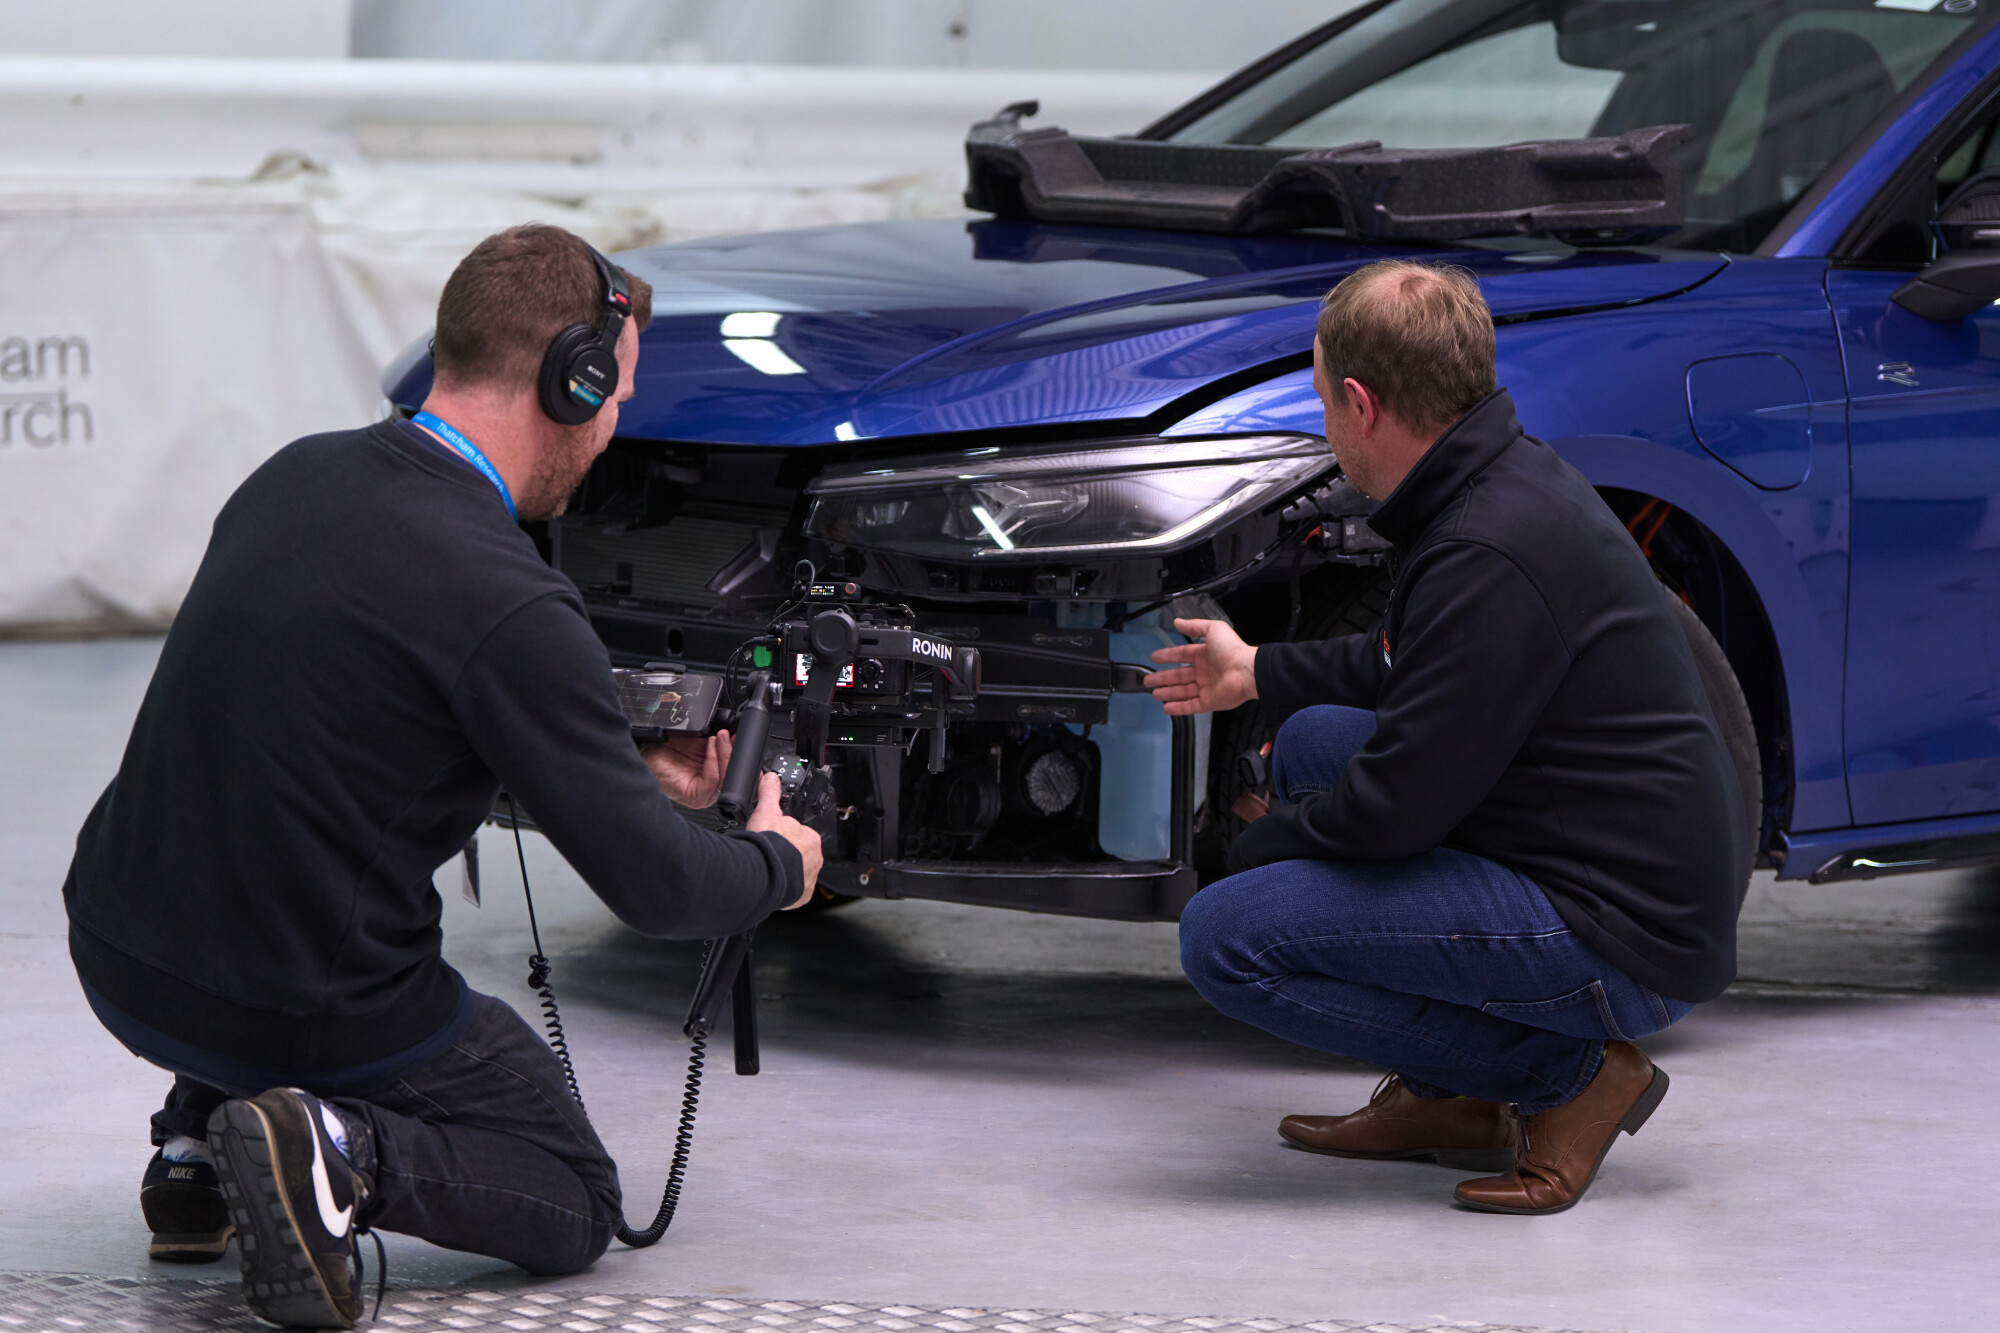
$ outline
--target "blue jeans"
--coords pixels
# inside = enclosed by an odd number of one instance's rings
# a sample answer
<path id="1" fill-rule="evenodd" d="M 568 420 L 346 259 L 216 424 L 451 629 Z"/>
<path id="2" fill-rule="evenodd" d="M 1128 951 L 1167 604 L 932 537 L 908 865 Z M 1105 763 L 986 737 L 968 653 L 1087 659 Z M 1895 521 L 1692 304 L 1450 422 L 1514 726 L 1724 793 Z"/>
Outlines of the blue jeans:
<path id="1" fill-rule="evenodd" d="M 1299 860 L 1271 864 L 1216 882 L 1197 894 L 1182 914 L 1180 933 L 1184 969 L 1197 990 L 1221 1012 L 1302 1045 L 1394 1069 L 1420 1096 L 1460 1095 L 1513 1104 L 1525 1115 L 1574 1099 L 1595 1076 L 1606 1039 L 1634 1039 L 1665 1029 L 1694 1007 L 1645 988 L 1602 959 L 1568 930 L 1536 883 L 1504 866 L 1464 851 L 1440 848 L 1404 860 L 1364 863 Z M 1318 705 L 1295 713 L 1280 729 L 1271 763 L 1274 794 L 1281 803 L 1332 788 L 1375 729 L 1373 712 Z"/>

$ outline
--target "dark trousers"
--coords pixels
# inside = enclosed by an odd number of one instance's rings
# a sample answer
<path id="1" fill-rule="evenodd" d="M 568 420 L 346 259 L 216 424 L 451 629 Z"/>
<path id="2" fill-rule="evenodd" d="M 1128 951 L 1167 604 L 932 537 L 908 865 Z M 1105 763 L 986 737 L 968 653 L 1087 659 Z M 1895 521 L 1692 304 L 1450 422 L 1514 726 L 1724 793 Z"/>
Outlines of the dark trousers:
<path id="1" fill-rule="evenodd" d="M 1420 1095 L 1462 1095 L 1514 1104 L 1526 1115 L 1570 1101 L 1594 1078 L 1606 1039 L 1631 1039 L 1661 1031 L 1693 1008 L 1646 988 L 1600 957 L 1570 931 L 1539 888 L 1524 875 L 1467 852 L 1442 848 L 1404 860 L 1353 864 L 1309 859 L 1276 863 L 1218 881 L 1201 891 L 1183 912 L 1180 931 L 1184 969 L 1197 990 L 1222 1012 L 1307 1047 L 1356 1057 L 1395 1071 Z M 1273 749 L 1273 787 L 1282 803 L 1334 787 L 1375 728 L 1372 712 L 1321 705 L 1302 710 L 1284 723 Z"/>
<path id="2" fill-rule="evenodd" d="M 504 1259 L 537 1274 L 563 1274 L 585 1268 L 603 1254 L 620 1223 L 622 1203 L 616 1169 L 583 1111 L 569 1093 L 560 1062 L 539 1035 L 503 1001 L 474 993 L 474 1014 L 459 1040 L 442 1054 L 364 1095 L 325 1098 L 349 1124 L 352 1165 L 371 1178 L 375 1191 L 364 1220 L 371 1227 L 412 1235 L 444 1247 Z M 229 1094 L 179 1074 L 163 1107 L 151 1120 L 156 1145 L 173 1135 L 204 1138 L 208 1116 Z"/>

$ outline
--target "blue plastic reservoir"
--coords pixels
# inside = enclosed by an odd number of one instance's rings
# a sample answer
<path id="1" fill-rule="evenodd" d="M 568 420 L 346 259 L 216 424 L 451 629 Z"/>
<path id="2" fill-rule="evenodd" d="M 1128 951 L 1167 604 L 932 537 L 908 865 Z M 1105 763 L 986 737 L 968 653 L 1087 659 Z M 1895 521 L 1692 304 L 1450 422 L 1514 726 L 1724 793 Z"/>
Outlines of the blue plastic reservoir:
<path id="1" fill-rule="evenodd" d="M 1160 860 L 1169 856 L 1172 767 L 1172 725 L 1162 706 L 1148 694 L 1113 694 L 1109 700 L 1109 721 L 1090 730 L 1103 766 L 1099 790 L 1099 843 L 1106 854 L 1125 860 Z M 1151 652 L 1187 640 L 1162 624 L 1157 614 L 1109 636 L 1112 661 L 1151 665 Z M 1210 717 L 1196 717 L 1195 775 L 1206 774 Z M 1196 810 L 1205 791 L 1205 784 L 1196 776 Z"/>

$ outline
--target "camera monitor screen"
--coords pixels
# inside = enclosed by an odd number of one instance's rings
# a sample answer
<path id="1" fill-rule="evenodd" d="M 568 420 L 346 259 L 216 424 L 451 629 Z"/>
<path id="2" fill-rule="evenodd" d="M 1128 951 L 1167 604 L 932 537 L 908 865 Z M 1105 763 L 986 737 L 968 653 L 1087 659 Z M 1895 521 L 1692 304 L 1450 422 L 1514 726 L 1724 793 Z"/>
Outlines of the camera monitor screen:
<path id="1" fill-rule="evenodd" d="M 723 681 L 720 675 L 674 669 L 650 669 L 617 671 L 620 705 L 636 738 L 655 739 L 670 733 L 702 733 L 707 731 L 719 703 Z"/>

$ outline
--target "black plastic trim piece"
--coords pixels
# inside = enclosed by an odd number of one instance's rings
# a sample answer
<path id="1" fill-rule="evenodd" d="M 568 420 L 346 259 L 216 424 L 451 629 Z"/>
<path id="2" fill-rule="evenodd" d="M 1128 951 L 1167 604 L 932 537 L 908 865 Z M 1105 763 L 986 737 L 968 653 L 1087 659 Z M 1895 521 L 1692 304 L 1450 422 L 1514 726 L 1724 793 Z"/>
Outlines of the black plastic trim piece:
<path id="1" fill-rule="evenodd" d="M 1002 217 L 1082 225 L 1109 225 L 1241 235 L 1330 227 L 1360 239 L 1444 241 L 1507 235 L 1558 236 L 1579 245 L 1629 245 L 1658 239 L 1680 228 L 1684 218 L 1684 178 L 1678 150 L 1692 137 L 1691 125 L 1651 126 L 1608 137 L 1550 140 L 1471 148 L 1395 149 L 1373 142 L 1299 150 L 1259 145 L 1200 144 L 1075 136 L 1058 127 L 1024 129 L 1020 122 L 1037 104 L 1016 103 L 972 127 L 965 142 L 968 168 L 966 206 Z"/>
<path id="2" fill-rule="evenodd" d="M 1891 302 L 1925 319 L 1941 323 L 1955 323 L 1992 304 L 2000 294 L 2000 256 L 1990 251 L 1975 249 L 1945 253 L 1892 293 Z"/>
<path id="3" fill-rule="evenodd" d="M 1816 884 L 1870 879 L 1892 875 L 1978 867 L 2000 864 L 2000 834 L 1988 833 L 1959 838 L 1935 839 L 1843 852 L 1823 864 L 1808 877 L 1808 882 Z"/>
<path id="4" fill-rule="evenodd" d="M 1176 921 L 1199 886 L 1194 868 L 1169 861 L 1087 863 L 986 863 L 950 861 L 892 861 L 865 871 L 851 863 L 826 865 L 821 878 L 836 892 L 858 896 L 929 899 L 1050 914 L 1133 921 Z"/>

